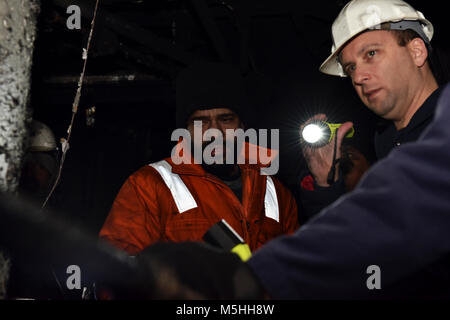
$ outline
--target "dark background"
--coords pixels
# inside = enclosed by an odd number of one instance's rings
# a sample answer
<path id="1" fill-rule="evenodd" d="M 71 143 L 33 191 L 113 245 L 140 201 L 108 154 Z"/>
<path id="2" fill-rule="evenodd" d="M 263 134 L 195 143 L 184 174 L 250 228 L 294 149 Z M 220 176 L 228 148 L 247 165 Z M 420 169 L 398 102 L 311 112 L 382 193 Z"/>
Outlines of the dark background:
<path id="1" fill-rule="evenodd" d="M 169 138 L 175 127 L 175 95 L 174 80 L 178 72 L 195 60 L 223 61 L 238 64 L 246 78 L 248 90 L 253 102 L 254 117 L 252 126 L 258 128 L 279 128 L 281 133 L 280 178 L 291 188 L 305 166 L 299 147 L 299 125 L 314 113 L 326 112 L 334 123 L 353 119 L 358 134 L 371 136 L 375 125 L 379 120 L 362 105 L 348 80 L 321 74 L 317 69 L 331 51 L 331 24 L 346 1 L 318 0 L 305 2 L 296 0 L 271 1 L 265 0 L 161 0 L 142 1 L 122 0 L 101 0 L 89 57 L 79 110 L 76 116 L 66 162 L 54 202 L 61 213 L 80 223 L 93 232 L 98 232 L 120 187 L 127 177 L 142 166 L 169 156 L 173 144 Z M 72 106 L 83 61 L 81 55 L 87 41 L 95 0 L 43 0 L 39 20 L 33 70 L 31 106 L 34 118 L 48 124 L 53 130 L 57 138 L 64 137 L 70 122 Z M 435 36 L 432 43 L 438 64 L 438 78 L 441 83 L 448 81 L 450 55 L 449 30 L 444 2 L 432 1 L 408 1 L 435 25 Z M 82 30 L 68 30 L 66 8 L 71 4 L 80 5 L 82 16 Z M 86 109 L 96 106 L 95 125 L 87 125 Z"/>

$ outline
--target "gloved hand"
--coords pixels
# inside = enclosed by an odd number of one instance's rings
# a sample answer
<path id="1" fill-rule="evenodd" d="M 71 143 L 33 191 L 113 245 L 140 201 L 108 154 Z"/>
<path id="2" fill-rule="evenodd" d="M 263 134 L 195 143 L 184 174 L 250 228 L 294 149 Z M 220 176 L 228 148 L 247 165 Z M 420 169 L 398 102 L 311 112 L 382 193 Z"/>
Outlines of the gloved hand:
<path id="1" fill-rule="evenodd" d="M 140 266 L 145 282 L 153 284 L 149 298 L 158 299 L 264 299 L 264 290 L 250 269 L 236 254 L 217 249 L 207 244 L 198 242 L 185 242 L 181 243 L 158 243 L 148 247 L 135 258 Z"/>

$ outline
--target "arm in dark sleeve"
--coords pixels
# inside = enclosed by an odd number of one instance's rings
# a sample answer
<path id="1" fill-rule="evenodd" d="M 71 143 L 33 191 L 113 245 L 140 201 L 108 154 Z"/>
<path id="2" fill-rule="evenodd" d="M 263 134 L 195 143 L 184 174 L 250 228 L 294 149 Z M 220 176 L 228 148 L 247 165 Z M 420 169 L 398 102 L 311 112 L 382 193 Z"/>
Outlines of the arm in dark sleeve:
<path id="1" fill-rule="evenodd" d="M 346 193 L 345 183 L 342 172 L 341 172 L 337 181 L 331 187 L 324 187 L 318 186 L 314 181 L 310 188 L 305 188 L 304 183 L 305 179 L 313 180 L 312 176 L 304 177 L 301 183 L 298 184 L 295 190 L 296 195 L 296 199 L 299 204 L 299 219 L 301 223 L 303 223 L 309 220 L 316 215 L 323 209 L 331 204 L 344 194 Z"/>
<path id="2" fill-rule="evenodd" d="M 392 151 L 389 156 L 372 167 L 354 191 L 342 197 L 291 236 L 283 236 L 268 243 L 251 257 L 248 263 L 273 298 L 310 298 L 314 299 L 366 297 L 370 295 L 366 282 L 368 278 L 367 268 L 373 264 L 381 268 L 381 291 L 446 257 L 450 252 L 450 125 L 450 89 L 448 85 L 441 97 L 434 121 L 418 142 L 404 145 Z M 414 287 L 414 280 L 409 284 Z"/>

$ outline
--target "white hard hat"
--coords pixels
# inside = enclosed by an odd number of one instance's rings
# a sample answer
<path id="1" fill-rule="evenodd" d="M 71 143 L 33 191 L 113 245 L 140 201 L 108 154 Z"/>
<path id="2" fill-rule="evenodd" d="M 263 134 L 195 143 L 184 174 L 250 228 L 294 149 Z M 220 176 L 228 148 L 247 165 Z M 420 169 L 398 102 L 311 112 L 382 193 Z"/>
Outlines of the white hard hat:
<path id="1" fill-rule="evenodd" d="M 31 126 L 30 133 L 30 137 L 28 151 L 35 152 L 42 152 L 53 151 L 57 150 L 56 140 L 52 131 L 48 126 L 41 122 L 33 119 Z"/>
<path id="2" fill-rule="evenodd" d="M 387 22 L 391 22 L 390 30 L 402 30 L 411 29 L 417 32 L 425 42 L 429 43 L 433 37 L 434 29 L 432 24 L 426 19 L 422 13 L 416 10 L 407 3 L 401 0 L 353 0 L 346 4 L 332 25 L 332 34 L 333 42 L 331 54 L 320 67 L 320 71 L 327 74 L 344 77 L 346 76 L 338 59 L 338 55 L 347 42 L 355 36 L 369 29 L 380 29 L 380 25 Z"/>

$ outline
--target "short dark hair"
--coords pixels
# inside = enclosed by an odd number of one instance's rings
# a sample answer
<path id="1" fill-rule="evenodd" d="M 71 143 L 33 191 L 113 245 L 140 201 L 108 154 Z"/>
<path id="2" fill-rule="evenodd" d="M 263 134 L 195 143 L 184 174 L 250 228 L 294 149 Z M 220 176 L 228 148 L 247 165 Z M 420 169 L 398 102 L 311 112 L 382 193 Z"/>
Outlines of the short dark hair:
<path id="1" fill-rule="evenodd" d="M 427 59 L 430 70 L 434 77 L 435 77 L 437 81 L 439 77 L 440 76 L 436 74 L 435 69 L 435 64 L 436 64 L 434 55 L 430 44 L 419 36 L 419 34 L 413 30 L 409 29 L 405 30 L 388 30 L 393 33 L 397 40 L 398 45 L 402 47 L 404 47 L 414 39 L 419 38 L 423 40 L 427 49 L 428 54 Z"/>
<path id="2" fill-rule="evenodd" d="M 398 45 L 403 47 L 405 46 L 411 41 L 416 38 L 421 38 L 415 31 L 408 29 L 406 30 L 387 30 L 394 34 L 397 40 Z"/>

